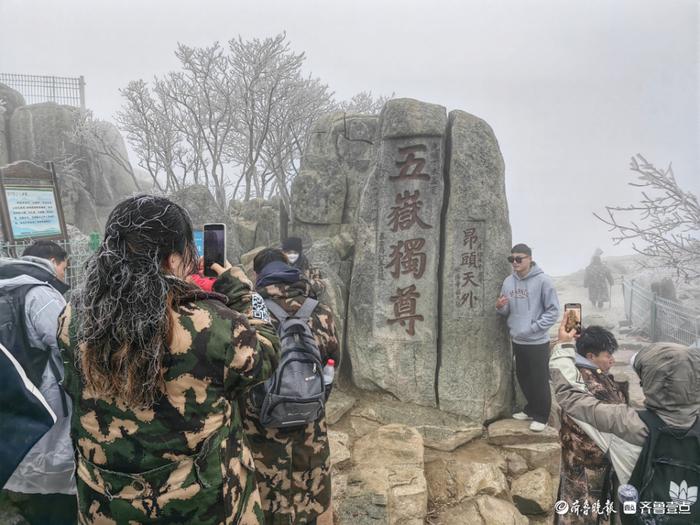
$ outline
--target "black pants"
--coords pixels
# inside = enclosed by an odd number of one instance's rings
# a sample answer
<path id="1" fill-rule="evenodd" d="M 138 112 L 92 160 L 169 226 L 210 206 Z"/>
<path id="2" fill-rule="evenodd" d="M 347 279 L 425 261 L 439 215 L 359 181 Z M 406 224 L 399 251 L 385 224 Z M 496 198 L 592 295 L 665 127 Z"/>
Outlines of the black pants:
<path id="1" fill-rule="evenodd" d="M 523 410 L 528 415 L 536 421 L 543 423 L 548 422 L 551 406 L 551 398 L 549 382 L 549 362 L 550 352 L 549 343 L 527 345 L 512 343 L 513 350 L 515 357 L 516 377 L 526 399 L 527 403 Z"/>

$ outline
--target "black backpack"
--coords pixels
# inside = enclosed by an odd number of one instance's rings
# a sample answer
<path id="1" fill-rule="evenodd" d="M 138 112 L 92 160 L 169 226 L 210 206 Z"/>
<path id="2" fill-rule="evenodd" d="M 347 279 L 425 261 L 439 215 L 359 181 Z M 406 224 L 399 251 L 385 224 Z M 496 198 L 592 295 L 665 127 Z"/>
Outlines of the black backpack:
<path id="1" fill-rule="evenodd" d="M 36 286 L 49 286 L 38 284 L 26 284 L 15 288 L 8 292 L 0 293 L 0 341 L 18 362 L 31 382 L 36 386 L 40 385 L 43 372 L 47 364 L 50 353 L 43 349 L 37 349 L 30 346 L 27 336 L 27 329 L 25 321 L 25 301 L 27 293 Z"/>
<path id="2" fill-rule="evenodd" d="M 700 418 L 696 419 L 695 424 L 689 429 L 675 429 L 667 426 L 658 415 L 651 411 L 645 410 L 638 413 L 648 428 L 649 433 L 638 460 L 632 473 L 629 483 L 638 489 L 639 496 L 636 515 L 627 516 L 619 512 L 622 523 L 665 525 L 700 524 L 700 503 L 698 503 L 698 487 L 700 487 Z M 657 512 L 654 511 L 654 501 L 657 505 Z M 663 513 L 661 513 L 661 502 L 663 502 Z"/>
<path id="3" fill-rule="evenodd" d="M 258 398 L 261 398 L 260 421 L 263 426 L 270 428 L 291 428 L 304 426 L 319 419 L 324 414 L 325 394 L 321 355 L 315 339 L 308 325 L 308 321 L 319 302 L 308 297 L 292 317 L 280 306 L 270 299 L 266 300 L 267 307 L 279 322 L 277 330 L 280 338 L 281 354 L 279 365 L 272 378 L 268 379 L 258 391 Z"/>

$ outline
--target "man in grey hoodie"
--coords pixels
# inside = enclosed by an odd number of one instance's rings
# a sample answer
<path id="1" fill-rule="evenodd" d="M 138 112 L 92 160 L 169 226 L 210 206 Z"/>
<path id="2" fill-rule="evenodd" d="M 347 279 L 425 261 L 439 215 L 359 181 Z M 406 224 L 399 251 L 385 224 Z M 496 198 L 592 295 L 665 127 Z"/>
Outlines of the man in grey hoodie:
<path id="1" fill-rule="evenodd" d="M 56 423 L 34 446 L 26 455 L 3 488 L 3 496 L 8 498 L 30 524 L 52 525 L 75 524 L 77 519 L 76 485 L 74 475 L 73 449 L 70 438 L 70 399 L 63 393 L 59 384 L 63 370 L 56 339 L 58 318 L 66 304 L 63 294 L 70 288 L 64 283 L 67 264 L 67 253 L 56 243 L 49 241 L 38 241 L 26 249 L 20 259 L 0 259 L 0 294 L 24 285 L 34 285 L 26 294 L 24 305 L 24 325 L 26 329 L 27 341 L 31 347 L 49 352 L 47 365 L 37 386 L 57 417 Z"/>
<path id="2" fill-rule="evenodd" d="M 532 259 L 532 249 L 525 244 L 520 243 L 513 246 L 508 260 L 512 265 L 513 273 L 504 280 L 500 296 L 496 303 L 497 312 L 507 318 L 515 358 L 516 376 L 527 402 L 522 412 L 513 414 L 513 418 L 521 420 L 533 420 L 530 426 L 530 431 L 539 432 L 545 429 L 551 407 L 548 366 L 550 352 L 548 330 L 558 319 L 560 308 L 555 288 L 551 280 Z"/>

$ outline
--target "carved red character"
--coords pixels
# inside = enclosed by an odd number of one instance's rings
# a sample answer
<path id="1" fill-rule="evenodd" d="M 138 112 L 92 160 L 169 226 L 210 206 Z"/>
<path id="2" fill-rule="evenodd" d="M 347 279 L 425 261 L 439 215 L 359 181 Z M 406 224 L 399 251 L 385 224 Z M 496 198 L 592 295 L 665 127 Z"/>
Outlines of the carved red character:
<path id="1" fill-rule="evenodd" d="M 425 246 L 425 239 L 420 238 L 418 239 L 411 239 L 404 241 L 398 241 L 397 245 L 392 245 L 391 261 L 385 268 L 393 267 L 391 274 L 394 278 L 398 278 L 402 274 L 412 274 L 415 279 L 421 278 L 425 270 L 426 262 L 426 253 L 419 251 Z"/>
<path id="2" fill-rule="evenodd" d="M 407 190 L 402 193 L 397 194 L 395 200 L 396 206 L 391 207 L 391 212 L 388 217 L 389 221 L 388 225 L 394 233 L 399 230 L 405 230 L 416 224 L 424 229 L 431 229 L 432 226 L 424 223 L 420 218 L 418 214 L 424 203 L 419 199 L 420 195 L 419 189 L 412 193 Z"/>
<path id="3" fill-rule="evenodd" d="M 397 167 L 401 167 L 398 175 L 389 177 L 390 180 L 406 179 L 411 180 L 429 180 L 430 176 L 427 174 L 422 172 L 426 162 L 424 158 L 416 158 L 415 152 L 424 151 L 427 149 L 425 145 L 415 145 L 402 148 L 399 148 L 399 154 L 406 157 L 404 159 L 396 162 Z"/>
<path id="4" fill-rule="evenodd" d="M 423 316 L 416 313 L 417 300 L 420 296 L 420 293 L 416 291 L 416 285 L 410 285 L 409 287 L 403 288 L 397 288 L 396 295 L 389 297 L 393 304 L 395 318 L 386 320 L 388 324 L 393 324 L 398 322 L 402 327 L 406 328 L 406 332 L 411 336 L 415 335 L 415 322 L 424 320 Z"/>

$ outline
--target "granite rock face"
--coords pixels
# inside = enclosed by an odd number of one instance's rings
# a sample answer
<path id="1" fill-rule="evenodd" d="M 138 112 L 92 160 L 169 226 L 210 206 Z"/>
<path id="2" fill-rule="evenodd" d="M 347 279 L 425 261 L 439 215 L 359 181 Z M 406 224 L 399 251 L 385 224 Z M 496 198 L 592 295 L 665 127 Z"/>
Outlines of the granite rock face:
<path id="1" fill-rule="evenodd" d="M 377 164 L 363 190 L 355 226 L 357 247 L 351 284 L 348 317 L 348 349 L 353 365 L 353 380 L 359 388 L 388 391 L 401 400 L 427 406 L 436 406 L 435 375 L 437 365 L 438 307 L 438 279 L 443 191 L 444 135 L 447 119 L 444 107 L 405 99 L 397 99 L 387 102 L 380 116 L 380 137 Z"/>
<path id="2" fill-rule="evenodd" d="M 340 504 L 338 513 L 342 524 L 367 523 L 393 525 L 423 525 L 427 512 L 428 492 L 424 471 L 423 441 L 420 435 L 415 429 L 402 425 L 386 425 L 358 440 L 355 444 L 352 457 L 354 466 L 348 477 L 348 488 L 346 496 Z"/>
<path id="3" fill-rule="evenodd" d="M 467 500 L 460 504 L 443 510 L 439 515 L 439 523 L 444 525 L 528 525 L 528 518 L 522 515 L 515 506 L 507 501 L 486 495 Z"/>
<path id="4" fill-rule="evenodd" d="M 481 421 L 494 419 L 509 412 L 512 402 L 511 390 L 512 358 L 508 335 L 503 318 L 496 313 L 494 305 L 504 278 L 510 271 L 506 258 L 510 252 L 511 236 L 505 190 L 504 164 L 496 138 L 486 122 L 463 111 L 451 111 L 449 119 L 449 197 L 445 213 L 441 306 L 441 366 L 438 373 L 438 395 L 442 409 L 463 414 Z"/>
<path id="5" fill-rule="evenodd" d="M 122 163 L 111 156 L 82 147 L 70 139 L 79 115 L 79 108 L 49 102 L 17 107 L 9 118 L 9 139 L 10 161 L 29 160 L 42 166 L 47 161 L 55 161 L 58 180 L 63 202 L 66 209 L 66 220 L 84 231 L 101 229 L 103 221 L 116 203 L 140 190 L 132 175 Z M 107 122 L 97 122 L 96 131 L 109 149 L 119 158 L 126 159 L 127 155 L 125 144 L 117 128 Z"/>
<path id="6" fill-rule="evenodd" d="M 504 163 L 493 131 L 483 120 L 462 111 L 452 111 L 448 118 L 443 107 L 408 99 L 389 100 L 379 118 L 379 140 L 376 165 L 363 190 L 354 229 L 356 252 L 350 289 L 347 337 L 355 384 L 362 389 L 387 391 L 402 401 L 439 408 L 480 422 L 493 420 L 510 412 L 512 405 L 512 358 L 505 322 L 495 313 L 494 302 L 509 268 L 506 259 L 512 241 L 505 190 Z"/>
<path id="7" fill-rule="evenodd" d="M 334 113 L 321 117 L 314 125 L 303 158 L 300 172 L 294 179 L 291 189 L 291 203 L 294 215 L 289 226 L 289 235 L 299 236 L 308 244 L 325 237 L 331 237 L 351 228 L 359 202 L 361 189 L 375 165 L 378 120 L 376 116 Z"/>
<path id="8" fill-rule="evenodd" d="M 281 239 L 280 222 L 280 203 L 278 199 L 265 200 L 258 198 L 247 202 L 233 201 L 229 204 L 230 213 L 229 222 L 236 230 L 243 253 L 252 250 L 257 247 L 279 247 Z"/>
<path id="9" fill-rule="evenodd" d="M 12 115 L 17 108 L 26 105 L 25 99 L 21 93 L 4 84 L 0 84 L 0 167 L 10 163 L 10 137 L 9 133 L 10 125 L 9 121 Z"/>
<path id="10" fill-rule="evenodd" d="M 351 424 L 358 434 L 363 434 L 382 425 L 395 424 L 402 424 L 416 428 L 423 438 L 424 444 L 428 448 L 441 451 L 452 451 L 482 436 L 482 426 L 471 421 L 463 416 L 452 414 L 432 408 L 391 401 L 363 403 L 351 412 Z"/>
<path id="11" fill-rule="evenodd" d="M 511 486 L 512 497 L 515 504 L 522 514 L 545 514 L 550 512 L 554 504 L 553 488 L 552 479 L 549 473 L 543 468 L 539 468 L 525 474 L 514 480 Z"/>

